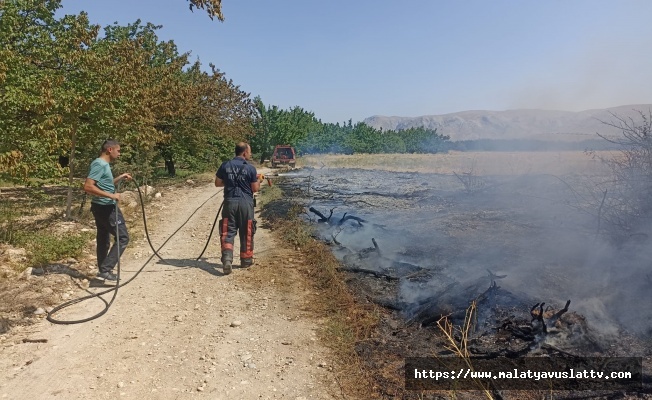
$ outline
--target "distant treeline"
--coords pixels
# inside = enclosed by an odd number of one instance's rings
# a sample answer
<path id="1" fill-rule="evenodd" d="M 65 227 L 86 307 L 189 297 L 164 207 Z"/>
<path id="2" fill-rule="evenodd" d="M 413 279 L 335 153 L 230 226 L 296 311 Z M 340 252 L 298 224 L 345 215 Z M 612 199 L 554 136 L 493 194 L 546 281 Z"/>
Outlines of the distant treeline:
<path id="1" fill-rule="evenodd" d="M 427 129 L 420 127 L 397 131 L 385 131 L 376 129 L 361 122 L 354 124 L 350 121 L 344 124 L 319 123 L 304 137 L 296 145 L 300 153 L 308 154 L 325 153 L 340 153 L 344 154 L 365 153 L 377 154 L 382 153 L 434 153 L 446 151 L 450 140 L 448 136 L 438 134 L 436 130 Z"/>
<path id="2" fill-rule="evenodd" d="M 617 150 L 623 147 L 600 138 L 588 139 L 575 142 L 526 139 L 480 139 L 474 140 L 452 141 L 447 143 L 446 150 L 465 151 L 577 151 L 592 150 L 596 151 L 611 150 Z"/>
<path id="3" fill-rule="evenodd" d="M 451 141 L 449 136 L 440 134 L 435 130 L 421 127 L 395 131 L 391 130 L 376 129 L 361 122 L 354 124 L 350 121 L 343 124 L 322 123 L 319 121 L 311 126 L 308 133 L 299 137 L 297 141 L 286 143 L 296 146 L 298 151 L 303 154 L 335 153 L 343 154 L 366 153 L 374 154 L 381 153 L 428 153 L 432 154 L 450 151 L 556 151 L 615 150 L 620 149 L 617 145 L 601 138 L 587 139 L 580 141 L 565 141 L 526 139 L 479 139 L 473 140 Z"/>

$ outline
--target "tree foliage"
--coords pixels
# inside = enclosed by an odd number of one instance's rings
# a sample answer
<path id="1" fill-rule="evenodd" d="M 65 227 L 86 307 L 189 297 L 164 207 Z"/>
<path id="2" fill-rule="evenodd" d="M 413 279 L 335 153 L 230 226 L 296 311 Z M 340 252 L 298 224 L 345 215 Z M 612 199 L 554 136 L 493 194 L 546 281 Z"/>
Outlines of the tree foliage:
<path id="1" fill-rule="evenodd" d="M 204 168 L 226 157 L 224 143 L 243 139 L 250 134 L 254 109 L 248 93 L 244 92 L 214 66 L 205 71 L 199 61 L 189 66 L 188 54 L 180 54 L 173 41 L 160 41 L 155 33 L 159 27 L 150 23 L 142 24 L 140 20 L 125 26 L 115 24 L 106 27 L 100 36 L 100 26 L 91 24 L 87 14 L 55 16 L 55 12 L 62 6 L 60 0 L 8 0 L 0 2 L 0 137 L 0 179 L 27 182 L 33 178 L 58 179 L 67 175 L 71 188 L 74 176 L 81 176 L 92 159 L 97 156 L 100 144 L 107 138 L 114 138 L 123 143 L 122 165 L 146 180 L 156 164 L 163 160 L 173 163 L 178 159 L 193 167 Z M 65 167 L 59 163 L 61 157 L 68 159 Z"/>
<path id="2" fill-rule="evenodd" d="M 420 128 L 413 128 L 397 131 L 390 130 L 386 131 L 376 129 L 361 122 L 354 124 L 350 121 L 343 124 L 322 124 L 320 128 L 312 131 L 299 145 L 301 151 L 307 153 L 343 153 L 347 154 L 358 153 L 368 153 L 372 154 L 383 153 L 436 153 L 446 150 L 450 137 L 438 134 L 435 130 Z"/>
<path id="3" fill-rule="evenodd" d="M 345 154 L 362 153 L 436 153 L 449 149 L 450 137 L 438 134 L 436 130 L 425 129 L 420 127 L 397 131 L 385 131 L 376 129 L 361 122 L 354 123 L 350 120 L 342 124 L 323 123 L 315 118 L 315 114 L 297 106 L 286 110 L 274 105 L 265 105 L 260 97 L 256 97 L 253 102 L 257 111 L 253 128 L 254 133 L 250 140 L 253 152 L 260 155 L 261 161 L 270 157 L 275 145 L 290 145 L 296 147 L 299 153 L 341 153 Z"/>
<path id="4" fill-rule="evenodd" d="M 217 17 L 219 21 L 224 21 L 224 17 L 222 13 L 221 6 L 221 0 L 186 0 L 190 2 L 189 7 L 192 12 L 193 8 L 205 9 L 211 19 Z"/>
<path id="5" fill-rule="evenodd" d="M 210 152 L 216 137 L 243 138 L 249 133 L 253 108 L 247 93 L 243 92 L 211 64 L 209 72 L 203 71 L 199 61 L 188 67 L 188 54 L 179 54 L 174 43 L 159 41 L 156 32 L 158 26 L 136 22 L 126 26 L 112 25 L 105 28 L 103 37 L 99 36 L 100 26 L 90 24 L 86 13 L 56 18 L 54 13 L 60 6 L 60 1 L 13 0 L 0 3 L 0 132 L 3 138 L 0 148 L 0 173 L 5 179 L 54 178 L 68 172 L 58 164 L 59 156 L 73 157 L 78 155 L 87 160 L 97 154 L 99 144 L 109 136 L 127 144 L 126 159 L 134 151 L 153 151 L 150 158 L 182 156 L 192 156 L 193 151 Z"/>
<path id="6" fill-rule="evenodd" d="M 253 134 L 250 140 L 251 147 L 253 152 L 260 155 L 261 161 L 270 157 L 276 145 L 290 145 L 295 146 L 306 138 L 308 134 L 318 129 L 319 123 L 312 112 L 309 112 L 298 106 L 292 108 L 288 110 L 281 109 L 277 106 L 266 106 L 259 96 L 253 100 L 257 113 L 253 125 Z"/>

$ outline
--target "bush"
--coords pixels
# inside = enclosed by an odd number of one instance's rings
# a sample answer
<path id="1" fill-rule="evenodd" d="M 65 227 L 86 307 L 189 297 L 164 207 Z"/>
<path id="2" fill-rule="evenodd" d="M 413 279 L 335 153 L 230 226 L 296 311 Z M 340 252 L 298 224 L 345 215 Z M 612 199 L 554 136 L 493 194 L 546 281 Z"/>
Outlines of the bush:
<path id="1" fill-rule="evenodd" d="M 0 205 L 0 243 L 4 243 L 13 245 L 16 244 L 17 230 L 16 222 L 18 217 L 19 217 L 19 213 L 15 211 L 15 209 L 6 202 L 2 202 Z"/>
<path id="2" fill-rule="evenodd" d="M 635 233 L 649 225 L 649 220 L 652 216 L 652 150 L 652 112 L 644 113 L 639 111 L 641 121 L 637 121 L 612 114 L 616 121 L 602 123 L 620 129 L 622 137 L 616 139 L 600 137 L 620 147 L 619 152 L 613 157 L 597 157 L 608 166 L 612 173 L 611 179 L 602 191 L 599 216 L 605 223 L 605 228 L 612 233 L 626 236 Z"/>
<path id="3" fill-rule="evenodd" d="M 33 233 L 22 233 L 18 235 L 18 244 L 26 248 L 28 255 L 28 266 L 40 266 L 69 257 L 79 257 L 86 246 L 93 236 L 93 233 L 85 233 L 77 235 L 67 234 L 57 234 L 45 232 L 37 232 Z"/>

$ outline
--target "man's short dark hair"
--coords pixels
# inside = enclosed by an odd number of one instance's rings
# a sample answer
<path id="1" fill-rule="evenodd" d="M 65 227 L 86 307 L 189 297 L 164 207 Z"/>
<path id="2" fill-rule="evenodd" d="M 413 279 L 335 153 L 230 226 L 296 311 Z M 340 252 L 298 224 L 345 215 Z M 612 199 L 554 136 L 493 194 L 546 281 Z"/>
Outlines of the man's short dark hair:
<path id="1" fill-rule="evenodd" d="M 101 147 L 101 153 L 107 152 L 109 148 L 115 147 L 120 145 L 119 142 L 113 139 L 108 139 L 104 141 Z"/>
<path id="2" fill-rule="evenodd" d="M 235 145 L 235 154 L 236 156 L 240 156 L 244 154 L 244 153 L 247 149 L 249 145 L 249 144 L 245 142 L 241 142 Z"/>

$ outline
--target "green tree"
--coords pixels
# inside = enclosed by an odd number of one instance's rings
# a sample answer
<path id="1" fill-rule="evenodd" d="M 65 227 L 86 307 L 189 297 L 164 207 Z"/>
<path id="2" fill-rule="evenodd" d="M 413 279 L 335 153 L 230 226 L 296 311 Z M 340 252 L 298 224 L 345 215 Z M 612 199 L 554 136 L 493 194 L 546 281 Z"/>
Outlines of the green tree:
<path id="1" fill-rule="evenodd" d="M 352 132 L 353 128 L 350 120 L 347 126 L 345 122 L 342 126 L 338 123 L 320 123 L 316 128 L 309 132 L 308 136 L 299 144 L 300 150 L 305 153 L 337 153 L 352 154 L 352 149 L 346 145 L 346 137 Z"/>
<path id="2" fill-rule="evenodd" d="M 55 128 L 60 118 L 52 110 L 56 106 L 54 92 L 59 80 L 61 65 L 52 64 L 53 55 L 57 53 L 52 26 L 54 22 L 53 13 L 59 7 L 58 2 L 9 1 L 0 3 L 0 133 L 3 139 L 0 143 L 0 152 L 3 156 L 0 172 L 5 179 L 25 179 L 32 174 L 39 173 L 45 175 L 62 173 L 47 169 L 51 164 L 44 161 L 55 153 L 58 140 Z"/>
<path id="3" fill-rule="evenodd" d="M 192 93 L 184 107 L 188 110 L 183 117 L 177 120 L 170 142 L 161 145 L 161 151 L 169 174 L 174 175 L 176 160 L 197 169 L 204 169 L 210 165 L 215 165 L 232 155 L 235 143 L 252 134 L 252 119 L 255 111 L 248 93 L 243 92 L 211 64 L 211 73 L 201 71 L 201 64 L 197 61 L 184 75 L 184 83 L 188 85 Z"/>
<path id="4" fill-rule="evenodd" d="M 287 145 L 296 146 L 300 143 L 307 137 L 309 132 L 319 129 L 320 122 L 315 118 L 314 113 L 306 111 L 297 105 L 289 110 L 280 109 L 278 106 L 266 106 L 259 97 L 255 97 L 254 102 L 257 113 L 253 125 L 254 132 L 250 140 L 251 147 L 254 153 L 260 154 L 260 161 L 267 159 L 272 155 L 273 150 L 276 145 Z"/>
<path id="5" fill-rule="evenodd" d="M 438 134 L 436 130 L 428 129 L 421 127 L 417 127 L 398 131 L 398 133 L 404 141 L 407 153 L 436 153 L 445 150 L 445 143 L 451 140 L 449 136 Z"/>
<path id="6" fill-rule="evenodd" d="M 58 163 L 60 155 L 68 156 L 69 185 L 68 210 L 69 216 L 76 147 L 89 141 L 89 133 L 100 129 L 112 115 L 107 93 L 107 81 L 102 71 L 106 60 L 98 58 L 98 54 L 91 50 L 96 40 L 99 27 L 90 24 L 86 14 L 67 15 L 60 19 L 54 18 L 54 11 L 60 7 L 60 1 L 35 1 L 15 0 L 0 3 L 1 17 L 0 43 L 7 56 L 3 58 L 0 92 L 1 114 L 0 132 L 9 140 L 3 142 L 0 152 L 13 156 L 0 161 L 0 172 L 6 177 L 23 181 L 29 178 L 54 179 L 61 177 L 65 171 Z"/>
<path id="7" fill-rule="evenodd" d="M 356 153 L 368 153 L 372 154 L 377 153 L 381 153 L 383 149 L 383 139 L 380 131 L 361 122 L 357 122 L 353 127 L 349 135 L 345 139 L 345 144 Z"/>
<path id="8" fill-rule="evenodd" d="M 89 161 L 96 156 L 100 143 L 109 136 L 125 143 L 121 165 L 147 179 L 162 149 L 171 154 L 170 148 L 185 154 L 198 166 L 200 158 L 209 159 L 210 154 L 224 149 L 214 138 L 244 137 L 250 132 L 253 109 L 247 93 L 243 92 L 213 66 L 210 73 L 202 72 L 198 62 L 185 71 L 188 54 L 179 54 L 173 42 L 161 42 L 156 35 L 157 26 L 139 22 L 123 26 L 114 25 L 106 27 L 104 37 L 98 38 L 99 27 L 90 24 L 86 13 L 55 18 L 55 11 L 61 6 L 58 0 L 13 0 L 0 3 L 0 130 L 3 140 L 0 144 L 0 177 L 26 182 L 28 178 L 61 178 L 67 171 L 69 183 L 68 216 L 70 209 L 73 179 L 77 173 L 76 159 Z M 58 162 L 61 155 L 69 160 L 64 169 Z"/>
<path id="9" fill-rule="evenodd" d="M 393 131 L 389 131 L 385 132 L 381 132 L 382 144 L 382 153 L 406 153 L 406 146 L 404 142 L 403 138 L 401 134 Z"/>

